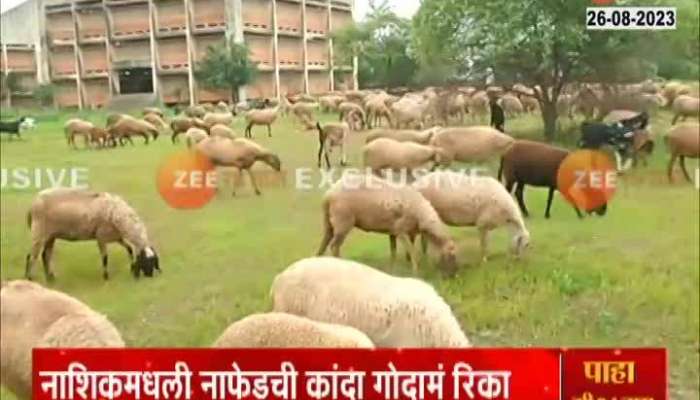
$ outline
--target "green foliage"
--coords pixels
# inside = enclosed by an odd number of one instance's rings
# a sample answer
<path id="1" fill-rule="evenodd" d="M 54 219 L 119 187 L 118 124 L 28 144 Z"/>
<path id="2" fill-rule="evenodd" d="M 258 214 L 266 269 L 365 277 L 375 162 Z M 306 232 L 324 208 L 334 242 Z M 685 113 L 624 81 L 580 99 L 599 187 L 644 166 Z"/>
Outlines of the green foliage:
<path id="1" fill-rule="evenodd" d="M 54 85 L 50 84 L 43 84 L 38 86 L 33 90 L 32 94 L 35 99 L 43 106 L 48 106 L 53 105 L 55 90 Z"/>
<path id="2" fill-rule="evenodd" d="M 244 45 L 230 41 L 211 46 L 207 50 L 205 57 L 198 64 L 195 73 L 197 80 L 205 86 L 212 89 L 226 88 L 230 90 L 232 99 L 236 101 L 238 88 L 251 82 L 255 79 L 257 68 L 255 64 L 249 58 L 249 49 Z"/>
<path id="3" fill-rule="evenodd" d="M 351 25 L 334 34 L 334 42 L 336 46 L 336 64 L 351 65 L 353 57 L 359 57 L 359 79 L 362 87 L 386 87 L 405 86 L 411 82 L 417 67 L 416 63 L 410 54 L 411 21 L 399 17 L 391 11 L 386 0 L 378 4 L 370 1 L 370 11 L 365 21 L 358 24 Z"/>

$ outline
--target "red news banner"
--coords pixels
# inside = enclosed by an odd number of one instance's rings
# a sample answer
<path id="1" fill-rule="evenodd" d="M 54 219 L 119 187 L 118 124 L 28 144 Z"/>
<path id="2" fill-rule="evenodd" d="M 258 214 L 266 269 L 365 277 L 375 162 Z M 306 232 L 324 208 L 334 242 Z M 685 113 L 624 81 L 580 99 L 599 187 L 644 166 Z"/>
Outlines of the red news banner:
<path id="1" fill-rule="evenodd" d="M 34 400 L 81 399 L 192 399 L 196 400 L 253 399 L 453 399 L 592 400 L 667 400 L 667 352 L 661 349 L 619 350 L 501 349 L 430 350 L 424 349 L 386 350 L 305 350 L 133 349 L 35 349 L 33 356 L 33 396 Z"/>

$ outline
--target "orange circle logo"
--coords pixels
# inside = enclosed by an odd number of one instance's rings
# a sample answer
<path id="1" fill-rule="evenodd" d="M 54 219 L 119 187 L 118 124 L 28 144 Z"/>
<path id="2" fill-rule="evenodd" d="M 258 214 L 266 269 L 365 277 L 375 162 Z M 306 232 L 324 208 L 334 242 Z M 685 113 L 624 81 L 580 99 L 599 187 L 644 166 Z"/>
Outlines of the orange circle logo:
<path id="1" fill-rule="evenodd" d="M 172 207 L 178 209 L 193 209 L 200 208 L 207 204 L 216 194 L 216 174 L 215 167 L 207 157 L 196 151 L 182 151 L 169 156 L 160 166 L 157 176 L 157 185 L 162 198 Z"/>
<path id="2" fill-rule="evenodd" d="M 578 208 L 589 212 L 593 211 L 608 203 L 615 193 L 617 180 L 617 172 L 614 164 L 604 152 L 590 150 L 580 150 L 572 153 L 564 159 L 558 171 L 557 180 L 558 189 L 566 200 Z"/>

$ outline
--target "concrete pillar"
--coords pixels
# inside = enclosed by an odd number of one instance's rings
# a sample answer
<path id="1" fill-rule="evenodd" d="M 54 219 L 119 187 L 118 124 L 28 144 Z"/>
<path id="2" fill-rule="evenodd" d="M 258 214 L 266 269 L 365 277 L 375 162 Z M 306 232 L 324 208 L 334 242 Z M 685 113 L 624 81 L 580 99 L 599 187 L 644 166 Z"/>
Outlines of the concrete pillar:
<path id="1" fill-rule="evenodd" d="M 307 42 L 308 38 L 307 31 L 307 15 L 306 0 L 302 0 L 302 24 L 303 36 L 302 34 L 303 52 L 303 75 L 304 93 L 307 94 L 309 93 L 309 81 L 308 58 L 308 49 Z"/>
<path id="2" fill-rule="evenodd" d="M 112 56 L 111 33 L 111 26 L 110 11 L 108 7 L 103 4 L 102 8 L 105 18 L 106 30 L 104 43 L 107 60 L 108 80 L 109 92 L 110 100 L 114 96 L 113 73 L 114 73 Z"/>
<path id="3" fill-rule="evenodd" d="M 274 91 L 276 99 L 281 99 L 280 73 L 279 56 L 278 27 L 277 4 L 277 0 L 272 0 L 272 13 L 273 35 L 273 51 L 274 73 Z"/>
<path id="4" fill-rule="evenodd" d="M 150 32 L 149 36 L 150 44 L 151 59 L 152 79 L 152 89 L 157 98 L 161 98 L 158 89 L 158 81 L 159 77 L 157 71 L 157 55 L 155 33 L 154 8 L 153 0 L 148 0 L 148 12 L 149 28 Z"/>
<path id="5" fill-rule="evenodd" d="M 9 68 L 8 61 L 7 48 L 5 44 L 4 43 L 0 43 L 0 47 L 3 64 L 5 66 L 5 70 L 3 72 L 4 77 L 5 75 L 5 79 L 9 74 Z M 6 104 L 4 105 L 9 108 L 12 104 L 11 100 L 12 94 L 9 90 L 7 96 L 5 100 Z"/>
<path id="6" fill-rule="evenodd" d="M 330 1 L 327 8 L 328 16 L 328 24 L 327 28 L 328 34 L 329 58 L 329 87 L 330 91 L 335 91 L 335 74 L 334 53 L 333 40 L 331 34 L 333 29 L 332 8 Z"/>
<path id="7" fill-rule="evenodd" d="M 192 35 L 192 24 L 193 10 L 189 0 L 184 0 L 184 5 L 186 21 L 186 41 L 188 62 L 190 66 L 188 69 L 188 80 L 189 102 L 191 106 L 195 105 L 197 103 L 196 94 L 196 84 L 194 74 L 194 54 L 195 50 Z"/>
<path id="8" fill-rule="evenodd" d="M 47 51 L 45 47 L 44 33 L 46 32 L 45 25 L 45 21 L 44 2 L 41 0 L 37 0 L 35 10 L 34 8 L 35 18 L 37 22 L 37 29 L 33 32 L 34 38 L 36 71 L 36 79 L 38 84 L 43 84 L 50 83 L 50 79 L 48 71 L 48 66 Z"/>
<path id="9" fill-rule="evenodd" d="M 227 20 L 226 31 L 226 36 L 227 40 L 233 39 L 235 43 L 243 44 L 244 42 L 243 18 L 242 13 L 242 0 L 224 0 Z M 241 87 L 238 90 L 238 95 L 239 101 L 245 101 L 247 98 L 247 94 L 245 88 Z"/>
<path id="10" fill-rule="evenodd" d="M 78 96 L 78 101 L 79 109 L 83 109 L 85 105 L 83 95 L 83 89 L 81 73 L 82 73 L 81 65 L 79 55 L 78 32 L 77 23 L 77 19 L 74 2 L 71 6 L 71 14 L 73 23 L 74 39 L 72 44 L 73 48 L 75 62 L 76 80 L 76 85 Z"/>

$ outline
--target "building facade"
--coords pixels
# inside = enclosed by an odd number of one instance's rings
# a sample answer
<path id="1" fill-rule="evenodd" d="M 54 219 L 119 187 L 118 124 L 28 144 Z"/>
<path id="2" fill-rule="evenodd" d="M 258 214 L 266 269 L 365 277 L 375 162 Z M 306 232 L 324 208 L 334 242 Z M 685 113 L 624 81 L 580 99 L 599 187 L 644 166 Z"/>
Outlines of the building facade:
<path id="1" fill-rule="evenodd" d="M 194 78 L 193 68 L 204 56 L 208 47 L 230 38 L 247 44 L 259 70 L 255 82 L 240 91 L 243 98 L 272 98 L 291 93 L 322 93 L 338 89 L 356 87 L 355 67 L 347 65 L 335 65 L 331 33 L 352 23 L 354 0 L 31 0 L 2 15 L 2 72 L 16 74 L 22 87 L 28 90 L 40 83 L 52 82 L 54 89 L 54 97 L 58 106 L 83 108 L 102 107 L 125 95 L 150 93 L 167 104 L 189 104 L 230 100 L 228 89 L 217 90 L 203 87 Z M 27 93 L 14 93 L 10 101 L 16 105 Z"/>

